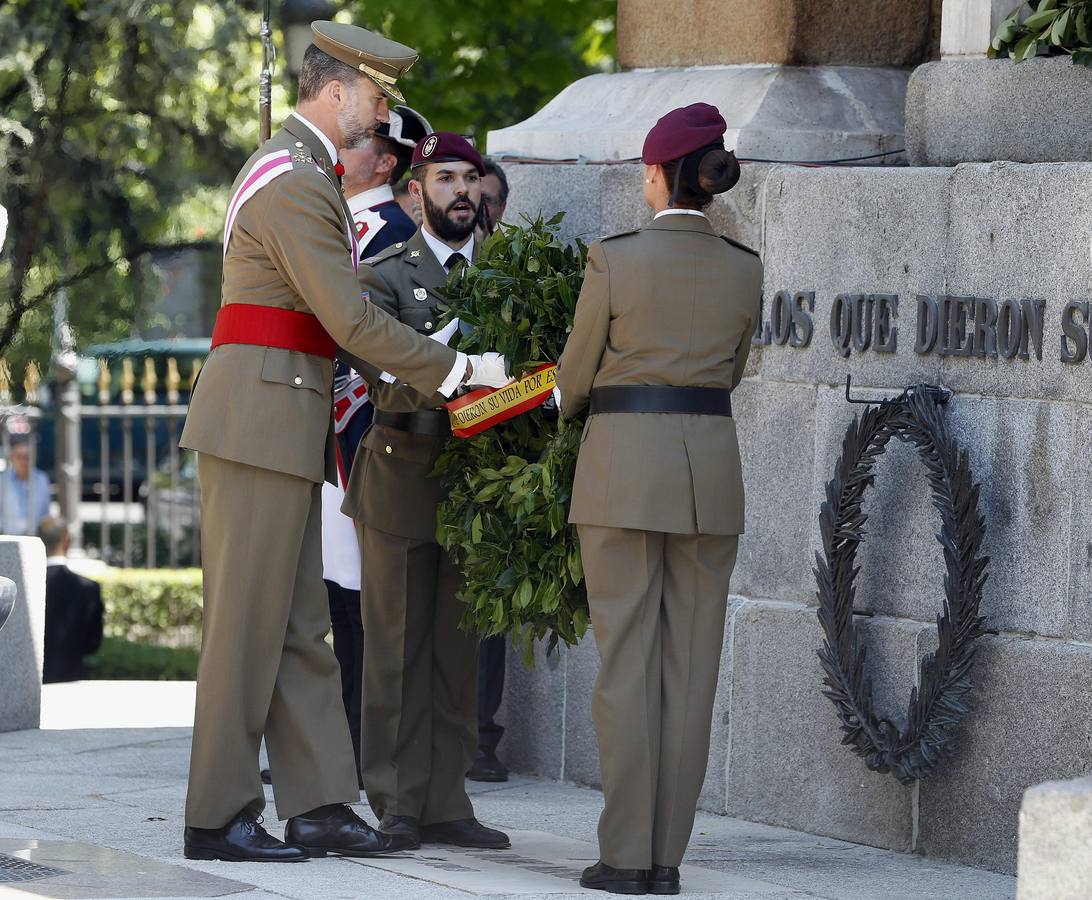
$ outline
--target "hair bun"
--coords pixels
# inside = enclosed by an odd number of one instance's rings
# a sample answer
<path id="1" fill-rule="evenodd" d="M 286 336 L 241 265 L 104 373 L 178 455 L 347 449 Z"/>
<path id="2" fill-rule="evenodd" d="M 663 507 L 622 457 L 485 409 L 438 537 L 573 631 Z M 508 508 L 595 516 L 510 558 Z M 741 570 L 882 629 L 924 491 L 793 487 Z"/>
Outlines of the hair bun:
<path id="1" fill-rule="evenodd" d="M 711 149 L 702 156 L 698 166 L 698 185 L 701 190 L 711 195 L 722 193 L 731 189 L 739 180 L 741 172 L 739 163 L 733 151 L 729 151 L 720 146 Z"/>

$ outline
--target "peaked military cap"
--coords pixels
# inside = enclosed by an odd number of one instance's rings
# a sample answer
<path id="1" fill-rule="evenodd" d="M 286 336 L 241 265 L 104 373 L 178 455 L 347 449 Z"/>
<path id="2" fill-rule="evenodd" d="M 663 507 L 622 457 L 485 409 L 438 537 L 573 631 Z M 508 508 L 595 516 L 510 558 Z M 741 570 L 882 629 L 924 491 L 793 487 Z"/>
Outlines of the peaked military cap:
<path id="1" fill-rule="evenodd" d="M 357 26 L 322 20 L 311 23 L 314 45 L 332 57 L 351 66 L 374 82 L 387 96 L 400 103 L 405 103 L 405 98 L 395 86 L 396 82 L 420 57 L 414 49 Z"/>
<path id="2" fill-rule="evenodd" d="M 480 176 L 485 177 L 485 167 L 481 155 L 465 137 L 455 133 L 442 131 L 432 133 L 416 144 L 410 167 L 415 169 L 419 166 L 439 162 L 463 161 L 474 165 Z"/>

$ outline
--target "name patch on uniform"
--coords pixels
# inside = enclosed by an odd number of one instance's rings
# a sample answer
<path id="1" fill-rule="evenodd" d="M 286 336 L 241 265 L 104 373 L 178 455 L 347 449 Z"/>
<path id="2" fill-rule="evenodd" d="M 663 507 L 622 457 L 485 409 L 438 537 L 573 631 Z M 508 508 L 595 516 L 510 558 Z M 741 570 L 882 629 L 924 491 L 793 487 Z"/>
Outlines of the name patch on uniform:
<path id="1" fill-rule="evenodd" d="M 448 410 L 453 435 L 460 438 L 469 438 L 539 406 L 551 395 L 556 382 L 556 364 L 548 364 L 500 389 L 485 388 L 474 391 L 446 404 Z"/>

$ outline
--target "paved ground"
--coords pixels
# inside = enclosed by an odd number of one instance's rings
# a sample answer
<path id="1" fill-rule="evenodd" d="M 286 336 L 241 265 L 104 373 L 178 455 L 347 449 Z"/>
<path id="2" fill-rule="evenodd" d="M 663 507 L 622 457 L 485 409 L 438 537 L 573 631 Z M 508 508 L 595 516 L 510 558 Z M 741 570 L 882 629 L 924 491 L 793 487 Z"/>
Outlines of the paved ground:
<path id="1" fill-rule="evenodd" d="M 595 790 L 518 778 L 502 786 L 474 786 L 479 817 L 512 833 L 512 851 L 476 853 L 427 847 L 419 853 L 378 861 L 330 859 L 289 866 L 187 862 L 181 857 L 182 814 L 193 685 L 87 683 L 46 687 L 42 730 L 0 734 L 0 898 L 242 897 L 251 900 L 262 898 L 409 898 L 523 900 L 607 895 L 579 889 L 574 873 L 596 858 L 594 832 L 602 798 Z M 683 873 L 685 896 L 765 900 L 824 898 L 832 900 L 997 900 L 1016 896 L 1013 878 L 722 817 L 700 814 Z M 373 821 L 362 803 L 360 812 Z"/>

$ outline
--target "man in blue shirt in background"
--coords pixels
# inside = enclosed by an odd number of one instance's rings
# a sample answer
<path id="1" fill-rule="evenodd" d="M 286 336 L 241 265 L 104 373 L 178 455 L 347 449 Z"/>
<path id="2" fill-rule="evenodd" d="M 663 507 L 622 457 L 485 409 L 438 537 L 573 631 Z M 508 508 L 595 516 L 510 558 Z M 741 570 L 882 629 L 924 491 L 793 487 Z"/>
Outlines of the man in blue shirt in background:
<path id="1" fill-rule="evenodd" d="M 36 468 L 31 468 L 29 438 L 25 435 L 12 435 L 8 464 L 0 474 L 0 533 L 11 535 L 36 535 L 40 521 L 50 512 L 50 482 L 46 473 Z"/>

